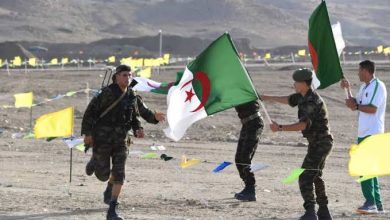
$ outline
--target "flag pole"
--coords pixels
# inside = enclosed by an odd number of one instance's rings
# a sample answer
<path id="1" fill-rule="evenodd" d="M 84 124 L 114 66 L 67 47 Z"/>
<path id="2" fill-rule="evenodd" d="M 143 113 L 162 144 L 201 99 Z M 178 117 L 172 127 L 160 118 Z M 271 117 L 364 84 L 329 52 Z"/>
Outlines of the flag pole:
<path id="1" fill-rule="evenodd" d="M 69 184 L 71 184 L 72 180 L 72 160 L 73 154 L 72 156 L 73 152 L 73 148 L 70 148 L 70 163 L 69 178 Z"/>
<path id="2" fill-rule="evenodd" d="M 9 65 L 7 58 L 5 62 L 6 62 L 6 67 L 8 75 L 9 76 L 10 76 Z"/>
<path id="3" fill-rule="evenodd" d="M 268 112 L 265 107 L 262 100 L 259 98 L 259 101 L 262 108 L 269 123 L 272 124 L 272 121 L 268 113 Z"/>
<path id="4" fill-rule="evenodd" d="M 24 62 L 25 64 L 25 74 L 27 74 L 27 60 L 26 57 L 24 61 L 26 62 Z"/>
<path id="5" fill-rule="evenodd" d="M 259 94 L 255 87 L 247 70 L 241 61 L 239 62 L 245 71 L 247 77 L 253 90 L 255 91 L 257 99 L 258 99 L 262 108 L 269 123 L 272 124 L 272 121 L 262 101 L 260 98 Z M 266 62 L 266 59 L 263 60 Z"/>
<path id="6" fill-rule="evenodd" d="M 29 117 L 30 123 L 30 132 L 33 133 L 32 122 L 32 112 L 33 106 L 31 106 L 30 109 L 30 119 Z"/>

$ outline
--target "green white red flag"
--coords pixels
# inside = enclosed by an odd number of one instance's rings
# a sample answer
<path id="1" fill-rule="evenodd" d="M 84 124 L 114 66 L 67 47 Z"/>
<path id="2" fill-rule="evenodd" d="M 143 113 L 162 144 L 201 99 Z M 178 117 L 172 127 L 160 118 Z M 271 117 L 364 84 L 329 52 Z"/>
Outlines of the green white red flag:
<path id="1" fill-rule="evenodd" d="M 311 57 L 313 68 L 315 72 L 314 81 L 318 80 L 319 84 L 318 89 L 323 89 L 339 81 L 343 78 L 343 73 L 341 67 L 334 37 L 329 19 L 328 13 L 325 1 L 322 1 L 320 5 L 316 8 L 310 17 L 309 22 L 308 41 L 308 45 Z"/>
<path id="2" fill-rule="evenodd" d="M 167 113 L 168 128 L 164 129 L 165 134 L 170 138 L 176 141 L 180 140 L 183 136 L 188 128 L 195 122 L 208 116 L 244 103 L 258 99 L 257 94 L 255 89 L 246 69 L 241 62 L 237 51 L 229 34 L 225 33 L 213 42 L 193 61 L 187 66 L 180 81 L 177 86 L 172 86 L 168 92 L 167 101 L 168 108 Z"/>

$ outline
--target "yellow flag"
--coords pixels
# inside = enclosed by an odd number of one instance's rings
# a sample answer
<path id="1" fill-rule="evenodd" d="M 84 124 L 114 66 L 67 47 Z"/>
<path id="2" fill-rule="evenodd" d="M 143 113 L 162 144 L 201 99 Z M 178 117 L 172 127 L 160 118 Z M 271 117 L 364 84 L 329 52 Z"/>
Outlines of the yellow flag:
<path id="1" fill-rule="evenodd" d="M 15 99 L 15 106 L 16 108 L 25 107 L 31 108 L 31 107 L 33 103 L 33 93 L 31 92 L 27 93 L 22 93 L 16 94 L 14 95 Z"/>
<path id="2" fill-rule="evenodd" d="M 62 58 L 61 60 L 61 64 L 65 65 L 65 64 L 69 63 L 69 59 L 67 58 Z"/>
<path id="3" fill-rule="evenodd" d="M 390 54 L 390 47 L 387 47 L 383 49 L 383 53 L 387 55 Z"/>
<path id="4" fill-rule="evenodd" d="M 195 165 L 201 162 L 199 159 L 192 159 L 188 160 L 184 154 L 182 157 L 181 165 L 180 163 L 181 168 L 187 168 L 191 166 Z"/>
<path id="5" fill-rule="evenodd" d="M 390 133 L 384 133 L 371 136 L 367 138 L 362 142 L 358 145 L 352 145 L 350 150 L 349 171 L 350 176 L 373 176 L 390 175 L 390 161 L 389 157 L 390 153 Z"/>
<path id="6" fill-rule="evenodd" d="M 141 59 L 132 59 L 130 62 L 132 70 L 134 70 L 139 67 L 142 67 L 143 65 L 144 59 L 140 58 Z"/>
<path id="7" fill-rule="evenodd" d="M 151 77 L 152 69 L 151 67 L 148 67 L 138 72 L 138 76 L 145 78 L 149 78 Z"/>
<path id="8" fill-rule="evenodd" d="M 161 61 L 162 63 L 162 58 L 155 58 L 157 59 L 152 59 L 152 65 L 153 67 L 157 67 L 160 66 Z"/>
<path id="9" fill-rule="evenodd" d="M 153 66 L 153 59 L 144 59 L 144 66 L 149 67 Z"/>
<path id="10" fill-rule="evenodd" d="M 382 53 L 384 48 L 383 49 L 383 45 L 381 45 L 377 47 L 377 51 L 378 53 Z"/>
<path id="11" fill-rule="evenodd" d="M 50 64 L 55 65 L 59 64 L 58 63 L 58 59 L 57 58 L 53 58 L 50 62 Z"/>
<path id="12" fill-rule="evenodd" d="M 164 59 L 160 57 L 161 58 L 157 58 L 158 62 L 158 66 L 165 64 L 164 63 Z"/>
<path id="13" fill-rule="evenodd" d="M 0 59 L 0 68 L 2 65 L 2 59 Z"/>
<path id="14" fill-rule="evenodd" d="M 130 57 L 126 58 L 122 58 L 120 61 L 121 64 L 131 66 L 131 62 L 132 58 Z"/>
<path id="15" fill-rule="evenodd" d="M 298 50 L 298 55 L 301 56 L 306 56 L 306 53 L 305 49 L 301 49 L 303 50 Z"/>
<path id="16" fill-rule="evenodd" d="M 18 56 L 16 56 L 13 60 L 12 64 L 13 62 L 13 66 L 21 66 L 22 62 L 21 58 Z"/>
<path id="17" fill-rule="evenodd" d="M 74 107 L 69 107 L 62 110 L 55 112 L 46 114 L 39 117 L 36 121 L 34 128 L 35 138 L 57 137 L 70 137 L 73 133 L 73 121 Z"/>
<path id="18" fill-rule="evenodd" d="M 163 63 L 165 64 L 169 64 L 170 54 L 164 54 L 163 57 Z"/>
<path id="19" fill-rule="evenodd" d="M 108 63 L 115 63 L 115 59 L 116 61 L 115 56 L 110 56 L 108 59 Z"/>
<path id="20" fill-rule="evenodd" d="M 37 62 L 36 63 L 36 58 L 29 58 L 28 63 L 29 65 L 35 67 Z"/>
<path id="21" fill-rule="evenodd" d="M 264 59 L 270 59 L 271 57 L 271 53 L 266 53 Z"/>

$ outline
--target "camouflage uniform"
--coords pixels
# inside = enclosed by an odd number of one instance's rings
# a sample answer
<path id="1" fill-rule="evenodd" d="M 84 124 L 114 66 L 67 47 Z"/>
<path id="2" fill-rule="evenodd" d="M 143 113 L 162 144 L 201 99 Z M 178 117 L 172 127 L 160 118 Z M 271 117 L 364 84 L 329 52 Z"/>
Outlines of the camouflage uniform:
<path id="1" fill-rule="evenodd" d="M 101 114 L 114 102 L 122 95 L 122 91 L 117 84 L 112 84 L 104 88 L 100 94 L 92 99 L 87 108 L 83 117 L 81 133 L 83 135 L 92 135 L 94 143 L 93 150 L 93 159 L 96 161 L 95 166 L 95 174 L 98 179 L 105 182 L 110 176 L 110 158 L 112 158 L 112 168 L 111 173 L 114 179 L 114 183 L 123 184 L 125 176 L 125 164 L 128 153 L 128 150 L 126 145 L 127 133 L 131 128 L 134 132 L 141 128 L 140 122 L 137 117 L 136 111 L 137 99 L 133 90 L 129 88 L 126 94 L 116 106 L 112 109 L 103 117 L 98 119 Z"/>
<path id="2" fill-rule="evenodd" d="M 306 122 L 307 126 L 305 130 L 302 131 L 303 136 L 308 139 L 309 145 L 307 154 L 302 164 L 302 168 L 307 169 L 299 176 L 299 184 L 301 193 L 304 200 L 304 208 L 307 210 L 314 210 L 316 201 L 319 206 L 326 206 L 328 203 L 328 199 L 325 190 L 325 184 L 322 178 L 322 171 L 325 165 L 325 161 L 332 149 L 333 141 L 332 135 L 330 134 L 328 122 L 328 116 L 326 106 L 321 97 L 314 91 L 310 89 L 304 97 L 298 93 L 290 95 L 288 101 L 289 101 L 289 105 L 293 107 L 298 106 L 298 117 L 300 122 Z M 314 197 L 313 182 L 315 187 L 316 200 Z"/>
<path id="3" fill-rule="evenodd" d="M 255 179 L 254 175 L 250 170 L 249 166 L 243 164 L 251 164 L 252 159 L 256 151 L 258 145 L 259 139 L 264 127 L 263 120 L 259 112 L 259 104 L 257 101 L 253 101 L 235 107 L 235 108 L 242 123 L 243 124 L 241 129 L 235 157 L 235 160 L 238 171 L 241 178 L 244 182 L 246 186 L 255 186 Z"/>

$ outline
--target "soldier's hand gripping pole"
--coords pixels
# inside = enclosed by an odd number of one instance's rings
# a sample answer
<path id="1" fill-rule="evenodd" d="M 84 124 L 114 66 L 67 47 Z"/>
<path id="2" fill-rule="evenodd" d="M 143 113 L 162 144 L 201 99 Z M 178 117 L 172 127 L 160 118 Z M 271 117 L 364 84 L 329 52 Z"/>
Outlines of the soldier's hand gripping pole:
<path id="1" fill-rule="evenodd" d="M 259 94 L 257 90 L 256 89 L 256 94 L 258 98 L 260 104 L 262 108 L 269 123 L 270 124 L 272 124 L 273 123 L 263 103 L 263 100 L 262 100 L 260 95 Z"/>

